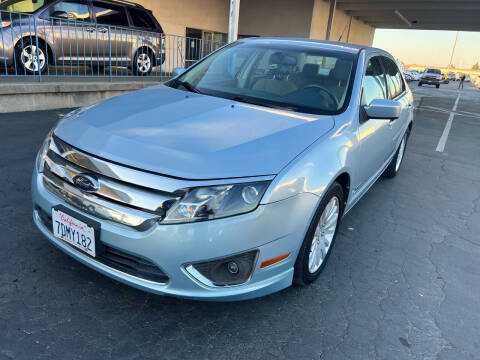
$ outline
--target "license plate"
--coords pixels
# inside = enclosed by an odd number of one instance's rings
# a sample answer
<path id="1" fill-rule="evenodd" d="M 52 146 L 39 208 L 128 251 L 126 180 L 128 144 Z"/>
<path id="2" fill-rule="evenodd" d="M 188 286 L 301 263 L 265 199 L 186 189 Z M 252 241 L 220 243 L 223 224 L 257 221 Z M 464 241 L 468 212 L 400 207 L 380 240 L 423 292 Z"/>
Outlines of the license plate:
<path id="1" fill-rule="evenodd" d="M 55 237 L 68 243 L 93 257 L 96 257 L 95 231 L 94 227 L 90 226 L 86 223 L 78 218 L 67 213 L 58 208 L 52 208 L 52 217 L 53 233 Z"/>

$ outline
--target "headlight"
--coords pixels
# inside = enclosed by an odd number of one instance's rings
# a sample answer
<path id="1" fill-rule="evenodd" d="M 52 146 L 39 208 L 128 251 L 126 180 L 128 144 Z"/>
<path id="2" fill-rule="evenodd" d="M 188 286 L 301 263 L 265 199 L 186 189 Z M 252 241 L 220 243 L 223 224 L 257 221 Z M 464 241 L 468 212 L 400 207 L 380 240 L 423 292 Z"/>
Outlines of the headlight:
<path id="1" fill-rule="evenodd" d="M 246 213 L 254 210 L 258 205 L 269 183 L 270 182 L 256 182 L 252 183 L 248 183 L 195 188 L 189 189 L 183 197 L 172 205 L 162 223 L 182 223 L 221 218 Z"/>
<path id="2" fill-rule="evenodd" d="M 36 165 L 38 173 L 42 173 L 44 169 L 45 159 L 49 148 L 53 133 L 53 128 L 48 134 L 42 144 L 37 156 L 37 160 Z"/>

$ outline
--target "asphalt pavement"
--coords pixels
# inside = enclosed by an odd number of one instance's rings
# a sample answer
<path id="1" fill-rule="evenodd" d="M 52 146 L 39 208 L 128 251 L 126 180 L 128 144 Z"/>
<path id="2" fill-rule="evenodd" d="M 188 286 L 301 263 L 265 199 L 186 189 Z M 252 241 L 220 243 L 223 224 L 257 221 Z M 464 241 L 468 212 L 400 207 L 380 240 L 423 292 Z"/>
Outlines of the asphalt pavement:
<path id="1" fill-rule="evenodd" d="M 66 110 L 0 115 L 0 359 L 345 359 L 480 359 L 480 92 L 468 84 L 459 93 L 454 82 L 439 88 L 412 85 L 416 101 L 415 123 L 400 174 L 394 180 L 380 179 L 343 221 L 333 252 L 322 276 L 309 287 L 292 287 L 270 296 L 245 302 L 209 303 L 157 296 L 140 291 L 114 281 L 82 265 L 50 245 L 33 225 L 30 195 L 30 180 L 35 154 L 48 130 Z M 442 151 L 438 151 L 439 140 L 446 137 Z"/>

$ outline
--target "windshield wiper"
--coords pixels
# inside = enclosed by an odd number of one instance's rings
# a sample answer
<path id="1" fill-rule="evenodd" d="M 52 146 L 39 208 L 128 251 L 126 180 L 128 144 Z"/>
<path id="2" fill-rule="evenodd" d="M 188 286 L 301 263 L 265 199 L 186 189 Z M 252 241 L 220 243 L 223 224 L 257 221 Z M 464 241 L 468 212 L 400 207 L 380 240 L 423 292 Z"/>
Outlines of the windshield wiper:
<path id="1" fill-rule="evenodd" d="M 271 104 L 260 102 L 262 101 L 257 101 L 249 99 L 244 97 L 238 96 L 232 98 L 232 100 L 249 104 L 267 107 L 277 109 L 293 111 L 296 111 L 296 109 L 291 107 Z"/>
<path id="2" fill-rule="evenodd" d="M 201 94 L 201 92 L 194 86 L 188 82 L 186 81 L 181 81 L 177 80 L 176 83 L 178 89 L 178 86 L 182 86 L 189 91 L 192 92 Z"/>

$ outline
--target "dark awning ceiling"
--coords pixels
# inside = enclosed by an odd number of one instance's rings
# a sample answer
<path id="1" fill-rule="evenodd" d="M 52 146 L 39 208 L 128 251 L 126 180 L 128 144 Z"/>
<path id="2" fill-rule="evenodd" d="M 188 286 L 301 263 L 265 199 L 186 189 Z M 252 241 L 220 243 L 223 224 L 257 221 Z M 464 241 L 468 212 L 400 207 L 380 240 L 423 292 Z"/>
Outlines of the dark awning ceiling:
<path id="1" fill-rule="evenodd" d="M 371 25 L 376 28 L 430 29 L 433 30 L 451 30 L 480 31 L 480 0 L 393 0 L 337 0 L 336 8 L 345 12 L 366 23 Z"/>

